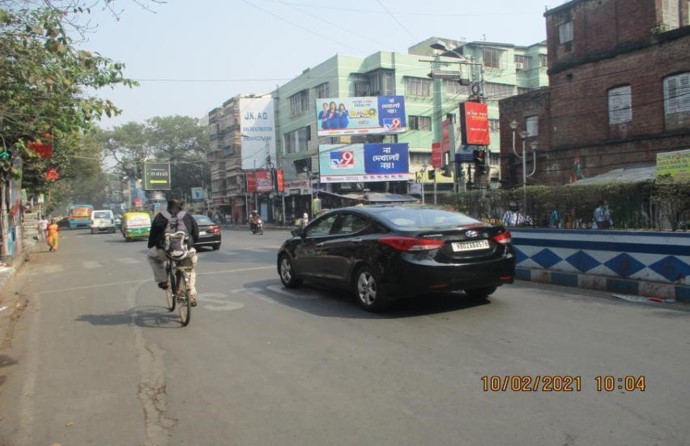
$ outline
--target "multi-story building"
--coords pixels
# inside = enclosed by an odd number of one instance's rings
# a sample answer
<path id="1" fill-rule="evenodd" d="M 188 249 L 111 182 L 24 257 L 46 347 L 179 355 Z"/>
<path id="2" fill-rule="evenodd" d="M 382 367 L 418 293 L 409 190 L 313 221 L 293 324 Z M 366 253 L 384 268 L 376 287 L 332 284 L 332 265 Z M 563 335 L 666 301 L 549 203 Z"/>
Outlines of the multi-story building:
<path id="1" fill-rule="evenodd" d="M 580 178 L 598 175 L 614 169 L 642 164 L 654 165 L 657 153 L 690 148 L 690 32 L 687 1 L 665 0 L 574 0 L 545 12 L 549 66 L 549 88 L 502 100 L 500 108 L 503 171 L 507 173 L 511 184 L 522 184 L 522 161 L 514 152 L 521 156 L 522 144 L 529 146 L 536 144 L 536 172 L 529 181 L 539 184 L 563 184 Z M 533 169 L 532 156 L 527 148 L 527 173 Z"/>
<path id="2" fill-rule="evenodd" d="M 274 166 L 284 171 L 285 192 L 281 199 L 286 216 L 310 212 L 314 190 L 340 194 L 368 189 L 373 192 L 408 193 L 410 183 L 417 181 L 436 184 L 425 189 L 428 195 L 437 188 L 439 192 L 452 190 L 454 184 L 464 185 L 466 181 L 478 179 L 471 171 L 471 163 L 467 164 L 468 169 L 457 169 L 463 177 L 446 177 L 437 171 L 434 180 L 430 179 L 432 143 L 440 132 L 441 120 L 451 117 L 453 123 L 452 152 L 473 150 L 460 146 L 459 106 L 473 96 L 480 96 L 488 105 L 491 139 L 488 152 L 498 154 L 500 149 L 498 138 L 500 134 L 498 100 L 546 85 L 546 45 L 539 43 L 526 47 L 481 41 L 465 43 L 446 39 L 430 38 L 410 48 L 407 53 L 378 52 L 366 57 L 337 55 L 303 72 L 274 91 L 276 139 L 278 156 Z M 355 183 L 319 184 L 318 146 L 325 144 L 352 144 L 377 142 L 409 144 L 409 174 L 407 180 L 365 184 Z M 316 101 L 326 98 L 366 97 L 373 96 L 404 96 L 407 132 L 389 135 L 318 136 Z M 212 202 L 219 206 L 236 209 L 248 200 L 241 188 L 244 183 L 237 152 L 243 146 L 238 118 L 237 97 L 209 113 L 209 129 L 214 150 L 210 159 L 212 166 Z M 494 160 L 483 185 L 492 179 L 496 185 L 501 176 L 498 163 Z M 454 76 L 438 76 L 439 70 Z M 450 157 L 446 161 L 451 163 L 455 160 Z"/>

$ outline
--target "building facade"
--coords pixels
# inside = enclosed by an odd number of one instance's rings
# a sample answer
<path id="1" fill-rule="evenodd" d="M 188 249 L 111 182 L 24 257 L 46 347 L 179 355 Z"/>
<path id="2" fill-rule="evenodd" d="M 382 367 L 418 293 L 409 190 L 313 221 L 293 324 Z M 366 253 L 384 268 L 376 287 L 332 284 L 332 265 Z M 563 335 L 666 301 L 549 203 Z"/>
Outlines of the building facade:
<path id="1" fill-rule="evenodd" d="M 530 146 L 535 146 L 537 167 L 534 175 L 528 179 L 528 184 L 564 184 L 585 177 L 595 176 L 617 168 L 643 164 L 654 165 L 657 153 L 690 148 L 690 32 L 687 1 L 668 0 L 574 0 L 545 13 L 549 64 L 549 89 L 502 100 L 500 104 L 502 168 L 510 180 L 508 185 L 522 185 L 521 144 L 527 145 L 527 173 L 533 169 Z M 517 140 L 517 151 L 513 145 L 513 140 Z M 515 131 L 509 126 L 515 121 Z"/>

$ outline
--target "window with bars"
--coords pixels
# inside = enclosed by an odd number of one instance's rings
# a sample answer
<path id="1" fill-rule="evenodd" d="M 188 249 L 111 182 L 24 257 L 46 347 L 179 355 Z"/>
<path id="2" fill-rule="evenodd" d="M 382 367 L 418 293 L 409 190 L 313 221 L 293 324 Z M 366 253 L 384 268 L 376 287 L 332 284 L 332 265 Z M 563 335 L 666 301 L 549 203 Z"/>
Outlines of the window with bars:
<path id="1" fill-rule="evenodd" d="M 664 25 L 665 30 L 678 29 L 680 22 L 680 13 L 679 2 L 676 0 L 663 0 L 662 5 L 662 21 Z"/>
<path id="2" fill-rule="evenodd" d="M 573 38 L 573 30 L 574 30 L 572 21 L 568 21 L 558 26 L 559 38 L 559 44 L 565 44 L 569 42 L 572 42 Z"/>
<path id="3" fill-rule="evenodd" d="M 539 121 L 538 116 L 534 115 L 536 116 L 531 116 L 527 117 L 525 123 L 528 138 L 529 137 L 534 137 L 538 136 L 539 132 L 538 131 L 538 127 Z"/>
<path id="4" fill-rule="evenodd" d="M 457 81 L 444 80 L 443 82 L 445 87 L 446 95 L 465 96 L 470 96 L 470 87 L 466 85 L 462 85 Z"/>
<path id="5" fill-rule="evenodd" d="M 548 56 L 545 54 L 540 54 L 539 57 L 540 67 L 542 67 L 543 68 L 548 67 Z"/>
<path id="6" fill-rule="evenodd" d="M 632 121 L 632 106 L 631 87 L 628 85 L 618 87 L 608 90 L 608 102 L 609 124 L 614 125 Z"/>
<path id="7" fill-rule="evenodd" d="M 378 96 L 391 96 L 395 94 L 394 72 L 390 70 L 378 70 L 368 75 L 371 91 Z"/>
<path id="8" fill-rule="evenodd" d="M 515 87 L 512 85 L 493 83 L 485 83 L 484 88 L 485 95 L 488 99 L 493 100 L 499 100 L 508 97 L 513 96 L 514 94 Z"/>
<path id="9" fill-rule="evenodd" d="M 418 78 L 412 77 L 407 77 L 405 82 L 406 94 L 409 96 L 415 96 L 430 97 L 432 89 L 432 83 L 431 79 Z"/>
<path id="10" fill-rule="evenodd" d="M 329 98 L 330 96 L 329 88 L 329 84 L 330 83 L 326 82 L 315 86 L 314 89 L 315 98 Z"/>
<path id="11" fill-rule="evenodd" d="M 665 114 L 667 115 L 679 113 L 690 113 L 690 72 L 686 72 L 680 74 L 666 77 L 663 82 L 664 94 L 664 106 Z"/>
<path id="12" fill-rule="evenodd" d="M 496 133 L 500 131 L 500 121 L 497 119 L 489 119 L 489 126 L 490 132 L 496 132 Z"/>
<path id="13" fill-rule="evenodd" d="M 409 118 L 409 129 L 414 130 L 431 130 L 431 118 L 426 116 L 415 116 L 411 115 L 407 118 Z"/>
<path id="14" fill-rule="evenodd" d="M 530 59 L 528 56 L 520 55 L 515 55 L 514 58 L 515 62 L 516 70 L 528 70 L 530 67 Z"/>
<path id="15" fill-rule="evenodd" d="M 309 109 L 309 94 L 308 90 L 303 90 L 289 97 L 290 108 L 291 116 L 294 116 L 303 113 Z"/>
<path id="16" fill-rule="evenodd" d="M 501 58 L 503 51 L 496 48 L 491 48 L 487 47 L 482 49 L 483 55 L 483 66 L 491 68 L 501 68 Z"/>

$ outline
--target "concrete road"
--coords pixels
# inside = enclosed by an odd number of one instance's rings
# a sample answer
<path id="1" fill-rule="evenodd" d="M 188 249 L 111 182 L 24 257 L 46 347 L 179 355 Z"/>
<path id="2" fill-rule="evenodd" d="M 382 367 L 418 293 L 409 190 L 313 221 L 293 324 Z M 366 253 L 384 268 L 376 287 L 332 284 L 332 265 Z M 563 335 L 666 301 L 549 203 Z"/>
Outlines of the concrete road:
<path id="1" fill-rule="evenodd" d="M 362 311 L 347 294 L 311 287 L 287 291 L 280 286 L 275 267 L 275 253 L 287 231 L 267 231 L 264 236 L 251 236 L 248 232 L 224 231 L 222 250 L 201 252 L 199 268 L 199 304 L 188 327 L 181 327 L 175 313 L 166 312 L 163 292 L 155 287 L 145 256 L 145 242 L 124 242 L 119 235 L 92 235 L 85 231 L 64 231 L 58 253 L 36 252 L 10 285 L 29 304 L 0 352 L 0 445 L 326 445 L 690 445 L 690 387 L 684 377 L 690 369 L 690 312 L 679 304 L 658 306 L 628 303 L 601 293 L 522 282 L 501 288 L 489 300 L 471 301 L 455 294 L 404 301 L 387 314 L 373 315 Z"/>

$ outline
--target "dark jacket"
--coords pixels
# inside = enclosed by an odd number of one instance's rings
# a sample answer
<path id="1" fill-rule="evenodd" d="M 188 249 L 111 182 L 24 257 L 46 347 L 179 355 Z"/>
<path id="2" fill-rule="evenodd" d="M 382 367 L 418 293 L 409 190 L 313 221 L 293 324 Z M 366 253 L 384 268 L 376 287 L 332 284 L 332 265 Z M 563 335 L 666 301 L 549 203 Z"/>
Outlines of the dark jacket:
<path id="1" fill-rule="evenodd" d="M 155 247 L 163 247 L 165 230 L 168 223 L 168 219 L 160 213 L 158 213 L 152 222 L 148 242 L 148 248 Z M 186 213 L 182 220 L 190 236 L 189 247 L 193 248 L 199 236 L 199 230 L 198 225 L 194 218 L 188 213 Z"/>

